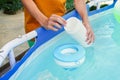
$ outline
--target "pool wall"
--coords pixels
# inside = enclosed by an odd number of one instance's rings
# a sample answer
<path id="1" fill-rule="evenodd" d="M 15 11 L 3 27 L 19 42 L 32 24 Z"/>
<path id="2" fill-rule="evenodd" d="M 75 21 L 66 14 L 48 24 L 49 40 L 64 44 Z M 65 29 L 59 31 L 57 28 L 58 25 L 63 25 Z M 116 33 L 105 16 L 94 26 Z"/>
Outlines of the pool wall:
<path id="1" fill-rule="evenodd" d="M 38 35 L 36 38 L 36 41 L 33 47 L 30 48 L 19 62 L 15 63 L 17 64 L 5 74 L 0 78 L 0 80 L 8 80 L 17 70 L 27 59 L 36 49 L 49 40 L 58 34 L 64 31 L 64 28 L 63 28 L 60 30 L 56 32 L 55 32 L 51 30 L 46 30 L 43 28 L 39 28 L 37 29 L 36 30 L 36 31 Z M 114 0 L 114 3 L 110 5 L 105 7 L 98 10 L 93 11 L 89 12 L 88 13 L 89 16 L 102 12 L 109 9 L 113 8 L 117 0 Z M 70 12 L 64 16 L 63 17 L 64 19 L 68 19 L 70 17 L 76 17 L 80 19 L 81 19 L 81 18 L 77 12 L 77 11 L 74 10 Z"/>

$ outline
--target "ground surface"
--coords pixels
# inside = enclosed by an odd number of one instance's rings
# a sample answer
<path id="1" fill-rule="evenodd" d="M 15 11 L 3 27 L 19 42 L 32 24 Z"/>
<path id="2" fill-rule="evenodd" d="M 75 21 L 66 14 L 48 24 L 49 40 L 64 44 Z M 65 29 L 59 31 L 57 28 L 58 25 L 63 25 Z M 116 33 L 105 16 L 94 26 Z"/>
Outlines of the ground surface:
<path id="1" fill-rule="evenodd" d="M 14 39 L 20 35 L 21 35 L 25 34 L 24 29 L 24 15 L 23 11 L 19 11 L 17 14 L 13 15 L 7 15 L 2 13 L 4 12 L 0 11 L 0 48 L 1 48 L 8 42 Z M 15 51 L 14 49 L 15 52 L 16 57 L 18 55 L 27 49 L 28 49 L 28 46 L 26 42 L 25 44 L 18 46 L 20 47 L 15 48 Z M 4 64 L 8 61 L 6 58 L 6 62 L 5 60 Z"/>

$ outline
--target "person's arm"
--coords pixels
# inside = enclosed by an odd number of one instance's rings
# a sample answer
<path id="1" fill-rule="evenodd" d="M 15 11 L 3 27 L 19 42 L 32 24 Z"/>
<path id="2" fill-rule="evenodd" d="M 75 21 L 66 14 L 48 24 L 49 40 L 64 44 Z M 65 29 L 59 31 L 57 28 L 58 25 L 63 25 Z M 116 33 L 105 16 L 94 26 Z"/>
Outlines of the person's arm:
<path id="1" fill-rule="evenodd" d="M 90 25 L 88 18 L 86 6 L 85 0 L 74 0 L 74 2 L 75 8 L 82 18 L 82 21 L 84 25 L 87 30 L 87 40 L 86 40 L 88 43 L 89 44 L 94 41 L 94 34 Z"/>
<path id="2" fill-rule="evenodd" d="M 53 30 L 56 31 L 60 28 L 61 28 L 61 25 L 65 25 L 66 24 L 65 20 L 61 17 L 57 15 L 53 14 L 52 13 L 50 18 L 48 18 L 40 11 L 36 5 L 33 0 L 21 0 L 24 6 L 29 12 L 38 22 L 40 25 L 47 29 Z M 58 27 L 56 28 L 52 26 L 54 26 Z"/>

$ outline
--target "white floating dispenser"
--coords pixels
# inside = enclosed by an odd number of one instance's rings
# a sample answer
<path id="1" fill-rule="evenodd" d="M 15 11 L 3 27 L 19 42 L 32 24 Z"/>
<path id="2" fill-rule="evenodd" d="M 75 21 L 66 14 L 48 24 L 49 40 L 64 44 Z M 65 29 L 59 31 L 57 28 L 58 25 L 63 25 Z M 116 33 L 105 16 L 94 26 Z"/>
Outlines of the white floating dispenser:
<path id="1" fill-rule="evenodd" d="M 65 27 L 64 28 L 66 32 L 78 42 L 84 47 L 88 47 L 91 46 L 92 42 L 91 44 L 87 44 L 86 40 L 87 38 L 87 31 L 83 24 L 82 25 L 82 21 L 81 21 L 75 17 L 70 17 L 72 18 L 67 19 L 67 23 Z"/>
<path id="2" fill-rule="evenodd" d="M 60 46 L 59 46 L 55 49 L 54 54 L 54 58 L 56 63 L 60 66 L 66 69 L 71 69 L 76 68 L 82 64 L 85 60 L 85 51 L 83 47 L 75 44 L 65 44 Z"/>

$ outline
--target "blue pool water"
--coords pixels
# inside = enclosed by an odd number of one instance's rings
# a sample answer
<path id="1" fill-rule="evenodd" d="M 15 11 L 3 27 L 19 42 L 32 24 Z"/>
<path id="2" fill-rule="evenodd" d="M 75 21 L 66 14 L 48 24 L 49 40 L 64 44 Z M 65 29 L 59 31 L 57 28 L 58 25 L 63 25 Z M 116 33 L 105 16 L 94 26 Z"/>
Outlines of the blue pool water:
<path id="1" fill-rule="evenodd" d="M 95 33 L 95 40 L 94 44 L 90 47 L 89 48 L 85 48 L 86 52 L 85 56 L 86 56 L 85 62 L 77 68 L 72 70 L 68 70 L 63 68 L 55 63 L 53 55 L 54 51 L 56 47 L 64 44 L 68 44 L 70 43 L 75 44 L 79 44 L 67 34 L 64 32 L 61 33 L 44 44 L 33 52 L 33 53 L 22 65 L 15 73 L 10 79 L 11 80 L 120 80 L 120 43 L 119 31 L 120 24 L 116 21 L 112 12 L 112 9 L 108 10 L 103 12 L 89 17 L 91 24 Z"/>

